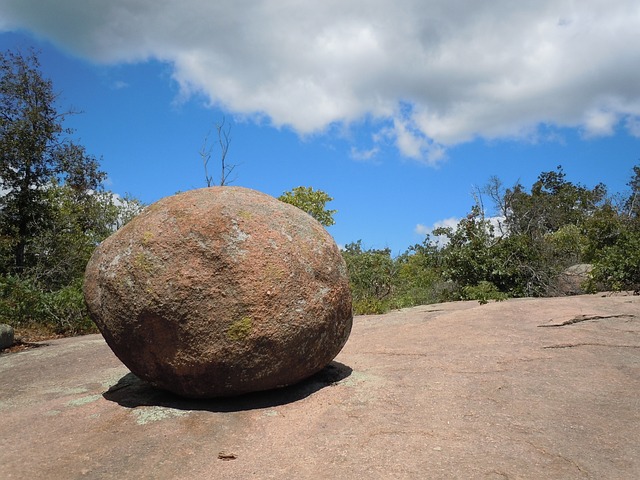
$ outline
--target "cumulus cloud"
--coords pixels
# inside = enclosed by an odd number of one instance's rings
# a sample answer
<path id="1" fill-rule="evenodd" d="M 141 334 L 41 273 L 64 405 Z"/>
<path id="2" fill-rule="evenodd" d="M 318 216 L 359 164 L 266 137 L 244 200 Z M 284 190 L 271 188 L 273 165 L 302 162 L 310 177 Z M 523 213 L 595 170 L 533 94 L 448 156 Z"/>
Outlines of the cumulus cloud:
<path id="1" fill-rule="evenodd" d="M 446 147 L 479 138 L 526 138 L 537 135 L 538 128 L 570 127 L 580 129 L 586 137 L 608 135 L 622 127 L 637 136 L 640 113 L 640 47 L 640 5 L 636 0 L 598 1 L 555 0 L 478 2 L 474 0 L 327 0 L 320 2 L 221 0 L 59 0 L 53 3 L 36 0 L 0 0 L 0 30 L 26 29 L 82 57 L 103 63 L 138 62 L 153 58 L 170 63 L 183 94 L 204 93 L 213 103 L 234 113 L 268 120 L 275 126 L 289 126 L 302 134 L 325 131 L 333 123 L 349 124 L 363 118 L 373 119 L 386 134 L 405 156 L 433 164 L 446 157 Z"/>
<path id="2" fill-rule="evenodd" d="M 420 235 L 430 235 L 435 243 L 441 246 L 445 244 L 449 240 L 444 236 L 434 236 L 433 231 L 439 228 L 450 228 L 454 231 L 457 230 L 461 218 L 455 217 L 451 217 L 437 221 L 431 226 L 421 224 L 417 224 L 414 231 Z M 501 216 L 494 216 L 492 217 L 486 217 L 486 219 L 494 229 L 494 236 L 499 237 L 507 234 L 505 224 L 504 226 L 505 217 Z"/>
<path id="3" fill-rule="evenodd" d="M 457 226 L 461 219 L 457 217 L 451 217 L 446 219 L 440 220 L 436 222 L 431 226 L 426 226 L 422 224 L 418 224 L 415 229 L 415 232 L 422 235 L 430 235 L 435 229 L 440 228 L 451 228 L 455 230 Z"/>
<path id="4" fill-rule="evenodd" d="M 415 233 L 422 235 L 429 235 L 436 244 L 442 246 L 446 244 L 448 240 L 446 236 L 434 236 L 432 232 L 438 228 L 451 228 L 455 231 L 461 219 L 456 217 L 451 217 L 446 219 L 440 220 L 429 226 L 421 224 L 417 224 L 415 229 Z"/>

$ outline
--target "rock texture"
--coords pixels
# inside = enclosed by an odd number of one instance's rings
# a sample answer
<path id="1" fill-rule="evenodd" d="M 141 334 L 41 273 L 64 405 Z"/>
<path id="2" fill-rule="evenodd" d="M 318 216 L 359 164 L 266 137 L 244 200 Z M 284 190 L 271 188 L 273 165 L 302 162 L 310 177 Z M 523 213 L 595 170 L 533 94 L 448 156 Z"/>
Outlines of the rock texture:
<path id="1" fill-rule="evenodd" d="M 416 307 L 381 315 L 355 317 L 350 339 L 335 361 L 316 375 L 291 387 L 231 398 L 192 400 L 154 389 L 134 377 L 112 353 L 98 334 L 52 341 L 46 346 L 19 353 L 0 355 L 0 477 L 4 480 L 119 480 L 123 479 L 184 480 L 202 479 L 391 480 L 543 480 L 640 480 L 640 403 L 640 296 L 586 296 L 516 299 L 496 303 L 460 302 Z"/>
<path id="2" fill-rule="evenodd" d="M 559 275 L 557 282 L 557 295 L 576 295 L 586 293 L 582 285 L 589 280 L 591 271 L 593 270 L 593 266 L 590 264 L 577 264 L 568 268 Z"/>
<path id="3" fill-rule="evenodd" d="M 4 324 L 0 324 L 0 350 L 11 346 L 14 342 L 14 329 L 9 325 Z"/>
<path id="4" fill-rule="evenodd" d="M 160 200 L 100 245 L 87 266 L 84 290 L 90 314 L 113 351 L 134 374 L 156 386 L 189 397 L 211 397 L 232 395 L 290 385 L 322 369 L 335 357 L 347 341 L 352 325 L 351 300 L 345 263 L 333 239 L 319 223 L 302 211 L 259 192 L 239 187 L 215 187 L 187 192 Z"/>

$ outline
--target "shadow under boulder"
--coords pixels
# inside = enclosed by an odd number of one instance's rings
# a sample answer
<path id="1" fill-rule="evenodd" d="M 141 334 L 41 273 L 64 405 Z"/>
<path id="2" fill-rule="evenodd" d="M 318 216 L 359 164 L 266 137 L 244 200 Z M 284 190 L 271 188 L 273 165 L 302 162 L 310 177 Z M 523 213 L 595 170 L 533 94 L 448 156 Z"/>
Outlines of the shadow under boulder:
<path id="1" fill-rule="evenodd" d="M 290 386 L 231 397 L 226 397 L 214 399 L 192 399 L 181 397 L 168 391 L 156 388 L 131 373 L 126 374 L 103 394 L 103 398 L 117 403 L 124 407 L 133 408 L 141 406 L 159 406 L 183 410 L 198 410 L 216 412 L 225 412 L 242 411 L 273 407 L 299 401 L 317 392 L 326 387 L 332 386 L 350 376 L 352 372 L 352 368 L 333 360 L 329 365 L 310 377 L 300 382 Z"/>

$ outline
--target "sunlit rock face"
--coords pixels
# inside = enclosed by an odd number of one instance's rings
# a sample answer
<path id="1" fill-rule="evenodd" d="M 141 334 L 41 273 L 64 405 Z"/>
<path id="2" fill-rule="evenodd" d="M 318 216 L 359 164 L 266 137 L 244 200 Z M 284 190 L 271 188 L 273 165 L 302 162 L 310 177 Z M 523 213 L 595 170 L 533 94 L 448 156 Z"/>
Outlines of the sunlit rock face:
<path id="1" fill-rule="evenodd" d="M 215 187 L 186 192 L 157 201 L 99 246 L 87 266 L 84 291 L 90 315 L 117 356 L 134 374 L 156 386 L 188 397 L 201 398 L 233 395 L 291 385 L 319 371 L 337 355 L 347 341 L 352 325 L 352 307 L 346 267 L 338 248 L 323 226 L 300 209 L 253 190 L 236 187 Z"/>

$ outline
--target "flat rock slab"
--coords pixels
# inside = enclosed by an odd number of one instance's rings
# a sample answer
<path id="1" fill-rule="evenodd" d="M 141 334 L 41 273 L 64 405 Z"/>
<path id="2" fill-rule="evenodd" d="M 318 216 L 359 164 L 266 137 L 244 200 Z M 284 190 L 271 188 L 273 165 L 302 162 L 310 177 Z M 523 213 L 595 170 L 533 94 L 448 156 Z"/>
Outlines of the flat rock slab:
<path id="1" fill-rule="evenodd" d="M 640 479 L 640 297 L 590 295 L 549 299 L 521 299 L 479 306 L 476 301 L 423 306 L 376 316 L 356 317 L 349 342 L 331 365 L 303 383 L 280 390 L 215 401 L 187 400 L 150 388 L 131 374 L 114 356 L 99 335 L 51 341 L 40 348 L 0 356 L 0 462 L 2 479 L 192 479 L 196 478 L 239 479 L 471 479 Z"/>

